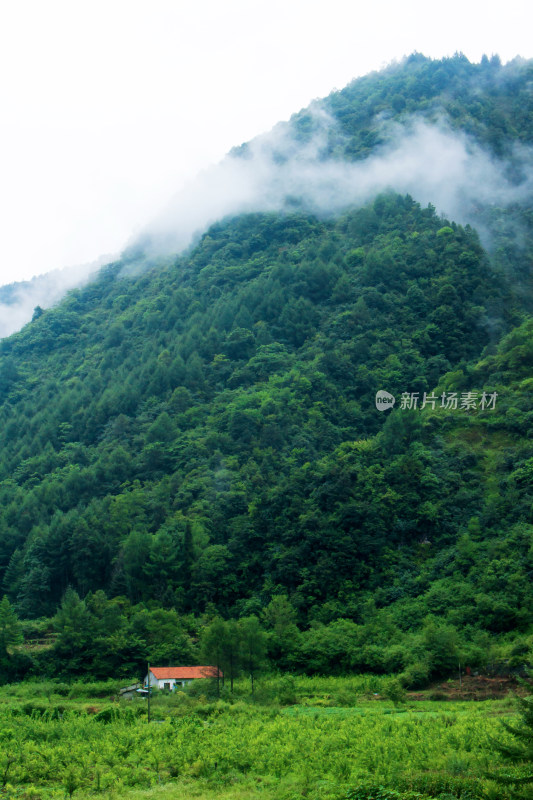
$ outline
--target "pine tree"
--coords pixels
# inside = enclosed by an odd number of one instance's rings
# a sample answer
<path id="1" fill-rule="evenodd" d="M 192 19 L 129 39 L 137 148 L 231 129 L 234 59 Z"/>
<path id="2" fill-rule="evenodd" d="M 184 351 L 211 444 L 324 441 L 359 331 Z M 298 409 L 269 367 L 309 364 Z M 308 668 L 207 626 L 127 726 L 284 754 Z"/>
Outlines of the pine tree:
<path id="1" fill-rule="evenodd" d="M 220 617 L 215 617 L 210 624 L 203 629 L 201 639 L 201 650 L 203 657 L 209 665 L 215 666 L 217 670 L 217 695 L 220 696 L 220 680 L 222 669 L 224 662 L 224 643 L 227 636 L 227 626 L 224 620 Z"/>
<path id="2" fill-rule="evenodd" d="M 240 637 L 241 641 L 241 657 L 243 666 L 249 674 L 251 682 L 251 693 L 254 694 L 254 680 L 257 673 L 266 660 L 267 638 L 266 632 L 262 629 L 258 619 L 254 614 L 250 616 L 239 620 Z"/>
<path id="3" fill-rule="evenodd" d="M 0 666 L 6 664 L 9 659 L 9 649 L 22 641 L 22 635 L 19 620 L 6 595 L 3 598 L 0 602 Z"/>
<path id="4" fill-rule="evenodd" d="M 533 694 L 523 697 L 517 696 L 516 700 L 520 718 L 517 724 L 513 725 L 502 721 L 505 729 L 515 738 L 511 741 L 504 742 L 493 740 L 494 747 L 503 757 L 507 761 L 521 768 L 512 775 L 491 775 L 498 783 L 512 787 L 512 796 L 524 800 L 531 800 L 533 796 Z"/>

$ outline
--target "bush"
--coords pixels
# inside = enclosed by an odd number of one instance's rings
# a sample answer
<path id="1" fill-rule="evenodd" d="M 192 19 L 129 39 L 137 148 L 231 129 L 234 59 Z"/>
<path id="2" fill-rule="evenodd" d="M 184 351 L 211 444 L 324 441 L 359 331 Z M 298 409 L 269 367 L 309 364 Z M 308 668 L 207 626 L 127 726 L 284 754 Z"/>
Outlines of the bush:
<path id="1" fill-rule="evenodd" d="M 296 686 L 294 675 L 285 675 L 278 681 L 278 697 L 280 705 L 293 705 L 297 703 Z"/>
<path id="2" fill-rule="evenodd" d="M 409 665 L 405 671 L 399 676 L 399 680 L 404 687 L 408 689 L 419 689 L 427 686 L 429 679 L 429 666 L 424 662 L 416 662 L 416 663 Z"/>
<path id="3" fill-rule="evenodd" d="M 386 681 L 381 692 L 385 697 L 393 702 L 395 706 L 406 701 L 406 690 L 398 678 L 391 678 L 390 680 Z"/>
<path id="4" fill-rule="evenodd" d="M 214 699 L 218 697 L 218 688 L 216 679 L 199 679 L 193 681 L 184 688 L 184 692 L 191 698 L 199 698 L 203 696 L 208 699 Z M 220 690 L 222 691 L 223 687 L 222 680 L 220 683 Z"/>
<path id="5" fill-rule="evenodd" d="M 328 705 L 336 707 L 353 707 L 357 701 L 357 697 L 356 693 L 348 688 L 340 688 L 333 693 L 328 704 Z"/>
<path id="6" fill-rule="evenodd" d="M 278 703 L 278 699 L 275 688 L 268 684 L 261 683 L 255 686 L 253 698 L 248 698 L 253 700 L 253 702 L 258 705 L 275 705 Z"/>
<path id="7" fill-rule="evenodd" d="M 69 699 L 73 699 L 82 697 L 86 697 L 90 699 L 95 698 L 103 698 L 118 695 L 120 689 L 125 683 L 112 680 L 107 681 L 87 682 L 78 682 L 73 684 L 70 688 L 68 695 Z"/>
<path id="8" fill-rule="evenodd" d="M 41 716 L 47 711 L 47 707 L 41 703 L 27 702 L 22 705 L 22 711 L 28 716 L 34 717 L 37 716 Z"/>
<path id="9" fill-rule="evenodd" d="M 397 787 L 399 791 L 405 791 L 419 792 L 425 797 L 448 798 L 459 798 L 462 800 L 481 800 L 486 797 L 482 784 L 474 778 L 431 775 L 425 775 L 416 777 L 410 780 L 400 779 L 397 782 Z"/>
<path id="10" fill-rule="evenodd" d="M 401 645 L 393 645 L 385 650 L 383 656 L 383 666 L 387 673 L 399 673 L 405 668 L 408 661 L 409 654 L 406 648 Z"/>
<path id="11" fill-rule="evenodd" d="M 94 715 L 93 719 L 96 721 L 106 723 L 114 722 L 120 717 L 120 713 L 118 709 L 112 706 L 108 706 L 103 709 Z"/>
<path id="12" fill-rule="evenodd" d="M 418 792 L 414 791 L 399 792 L 394 789 L 387 788 L 382 786 L 370 785 L 365 786 L 360 786 L 349 790 L 346 795 L 346 800 L 431 800 Z"/>

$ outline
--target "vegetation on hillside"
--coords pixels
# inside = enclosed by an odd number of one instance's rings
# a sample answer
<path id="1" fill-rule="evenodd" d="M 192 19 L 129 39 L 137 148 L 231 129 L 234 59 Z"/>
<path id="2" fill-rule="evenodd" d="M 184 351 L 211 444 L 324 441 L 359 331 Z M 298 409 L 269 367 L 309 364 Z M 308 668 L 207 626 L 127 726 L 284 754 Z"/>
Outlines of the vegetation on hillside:
<path id="1" fill-rule="evenodd" d="M 299 212 L 246 214 L 214 224 L 188 253 L 148 261 L 140 245 L 103 270 L 92 284 L 70 293 L 58 307 L 39 313 L 21 332 L 0 342 L 0 585 L 6 596 L 0 616 L 23 618 L 27 643 L 45 641 L 22 650 L 14 639 L 0 653 L 4 676 L 34 672 L 105 675 L 140 670 L 144 661 L 195 661 L 215 620 L 254 620 L 271 664 L 315 673 L 398 672 L 411 687 L 466 666 L 485 669 L 503 657 L 518 670 L 531 658 L 533 613 L 532 414 L 530 403 L 533 322 L 530 316 L 531 218 L 526 205 L 478 210 L 493 236 L 487 253 L 474 229 L 439 217 L 431 205 L 424 209 L 409 196 L 388 193 L 334 218 Z M 448 115 L 453 124 L 516 165 L 515 185 L 524 180 L 516 144 L 527 145 L 532 137 L 529 90 L 532 64 L 469 63 L 461 56 L 438 63 L 416 56 L 401 65 L 358 81 L 322 102 L 342 125 L 342 137 L 330 143 L 330 156 L 363 159 L 379 142 L 374 134 L 385 112 L 398 121 L 410 113 Z M 290 121 L 296 138 L 311 135 L 313 115 L 302 112 Z M 391 411 L 377 410 L 374 396 L 383 389 L 397 398 Z"/>

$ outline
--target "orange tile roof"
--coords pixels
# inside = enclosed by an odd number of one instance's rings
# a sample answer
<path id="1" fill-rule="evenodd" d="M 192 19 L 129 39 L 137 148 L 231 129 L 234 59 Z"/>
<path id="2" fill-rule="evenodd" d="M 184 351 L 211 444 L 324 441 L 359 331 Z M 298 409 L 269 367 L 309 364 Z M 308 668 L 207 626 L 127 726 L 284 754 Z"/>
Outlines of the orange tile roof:
<path id="1" fill-rule="evenodd" d="M 189 679 L 197 679 L 217 677 L 217 668 L 214 666 L 186 666 L 182 667 L 151 667 L 150 671 L 157 680 L 172 679 L 178 680 Z M 219 671 L 219 677 L 223 677 L 222 671 Z"/>

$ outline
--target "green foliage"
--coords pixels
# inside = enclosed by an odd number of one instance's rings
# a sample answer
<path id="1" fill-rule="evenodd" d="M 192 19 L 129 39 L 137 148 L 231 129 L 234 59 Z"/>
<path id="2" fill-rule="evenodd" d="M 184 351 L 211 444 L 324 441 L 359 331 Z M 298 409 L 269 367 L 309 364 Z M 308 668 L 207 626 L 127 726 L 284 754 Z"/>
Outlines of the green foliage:
<path id="1" fill-rule="evenodd" d="M 52 615 L 69 585 L 82 598 L 90 591 L 199 614 L 211 603 L 223 617 L 260 613 L 275 596 L 287 596 L 295 612 L 292 626 L 306 621 L 300 611 L 337 603 L 337 616 L 345 616 L 338 585 L 354 609 L 364 597 L 389 545 L 413 549 L 423 536 L 443 545 L 474 507 L 476 494 L 464 510 L 454 503 L 453 455 L 435 433 L 425 432 L 421 416 L 395 413 L 384 419 L 375 411 L 374 394 L 381 385 L 399 393 L 408 381 L 414 389 L 430 389 L 429 377 L 479 353 L 488 339 L 480 306 L 494 304 L 500 290 L 474 234 L 455 225 L 441 243 L 442 220 L 407 198 L 391 195 L 331 222 L 300 215 L 251 215 L 215 225 L 189 256 L 170 268 L 131 279 L 116 277 L 118 266 L 108 268 L 97 283 L 68 297 L 64 306 L 79 319 L 81 338 L 72 340 L 60 358 L 51 351 L 44 371 L 42 354 L 33 341 L 55 312 L 48 312 L 3 346 L 17 354 L 22 381 L 16 431 L 32 431 L 32 441 L 4 425 L 6 469 L 16 480 L 5 482 L 0 567 L 3 558 L 6 590 L 24 616 Z M 120 339 L 105 340 L 98 371 L 84 358 L 84 336 L 93 341 L 120 296 Z M 48 407 L 48 441 L 37 435 L 33 404 L 44 403 L 51 389 L 49 374 L 63 386 L 60 403 Z M 268 652 L 285 667 L 297 638 L 293 627 L 280 634 L 273 625 Z M 443 302 L 451 334 L 419 313 L 420 303 L 428 308 Z M 167 327 L 145 327 L 147 305 L 166 308 Z M 282 247 L 297 244 L 302 258 L 291 264 Z M 238 244 L 230 268 L 225 263 L 228 245 Z M 467 271 L 454 251 L 471 255 Z M 375 228 L 370 236 L 365 219 L 375 213 Z M 345 278 L 333 302 L 328 291 Z M 249 250 L 260 230 L 262 245 Z M 215 287 L 219 292 L 214 303 L 206 302 Z M 403 236 L 404 230 L 417 230 L 417 238 Z M 369 448 L 354 446 L 365 435 Z"/>
<path id="2" fill-rule="evenodd" d="M 349 790 L 346 794 L 346 800 L 431 800 L 428 797 L 417 792 L 401 792 L 378 785 L 368 785 Z"/>
<path id="3" fill-rule="evenodd" d="M 254 681 L 259 672 L 266 662 L 267 640 L 267 636 L 265 632 L 262 628 L 256 616 L 252 615 L 239 620 L 238 626 L 238 635 L 240 647 L 240 659 L 242 667 L 250 677 L 251 685 L 251 693 L 254 694 Z"/>
<path id="4" fill-rule="evenodd" d="M 211 796 L 234 796 L 291 797 L 299 790 L 318 798 L 400 798 L 404 800 L 443 798 L 482 799 L 491 786 L 484 777 L 488 765 L 500 768 L 503 764 L 489 748 L 487 738 L 498 730 L 501 713 L 510 714 L 501 703 L 447 704 L 447 715 L 438 703 L 419 703 L 417 708 L 392 709 L 392 705 L 374 701 L 360 701 L 353 707 L 319 706 L 317 697 L 307 696 L 312 705 L 292 705 L 283 709 L 235 700 L 231 703 L 179 693 L 154 697 L 152 708 L 154 723 L 147 725 L 145 699 L 111 704 L 103 701 L 66 702 L 60 715 L 47 712 L 47 704 L 42 702 L 43 712 L 20 713 L 20 699 L 10 688 L 0 691 L 0 774 L 5 783 L 47 796 L 70 791 L 80 797 L 111 791 L 119 798 L 135 791 L 154 789 L 159 794 Z M 312 690 L 345 691 L 354 686 L 364 687 L 367 676 L 345 679 L 293 678 L 291 689 L 302 697 Z M 272 677 L 263 679 L 288 688 L 287 680 Z M 499 800 L 508 800 L 507 790 L 502 786 Z M 244 687 L 244 681 L 235 685 L 237 695 Z"/>
<path id="5" fill-rule="evenodd" d="M 386 682 L 382 690 L 385 697 L 393 702 L 395 706 L 406 701 L 406 692 L 401 682 L 397 679 L 391 679 Z"/>
<path id="6" fill-rule="evenodd" d="M 505 760 L 516 767 L 512 775 L 504 772 L 492 776 L 501 785 L 514 787 L 513 796 L 519 798 L 531 798 L 533 794 L 533 695 L 523 696 L 516 696 L 516 702 L 518 707 L 519 719 L 517 724 L 511 724 L 507 722 L 502 723 L 506 731 L 513 737 L 497 740 L 493 738 L 492 744 Z"/>
<path id="7" fill-rule="evenodd" d="M 13 656 L 13 648 L 22 641 L 22 627 L 15 612 L 5 594 L 3 598 L 0 602 L 0 683 L 7 682 L 17 676 L 21 665 L 17 663 L 17 658 Z"/>
<path id="8" fill-rule="evenodd" d="M 20 643 L 22 639 L 22 630 L 20 622 L 7 597 L 5 594 L 0 603 L 0 659 L 5 660 L 9 655 L 10 649 L 15 645 Z"/>
<path id="9" fill-rule="evenodd" d="M 243 669 L 253 678 L 267 659 L 279 668 L 337 675 L 365 669 L 375 674 L 400 673 L 403 685 L 416 688 L 465 666 L 493 670 L 503 658 L 508 668 L 523 669 L 531 646 L 512 651 L 533 623 L 531 506 L 533 322 L 530 317 L 532 220 L 528 202 L 504 209 L 478 203 L 477 219 L 491 234 L 491 252 L 485 252 L 474 229 L 445 219 L 406 196 L 387 193 L 335 216 L 320 219 L 305 210 L 247 214 L 215 223 L 186 254 L 151 261 L 139 244 L 56 307 L 36 314 L 27 328 L 0 343 L 0 579 L 9 604 L 24 620 L 47 620 L 42 638 L 28 628 L 24 645 L 6 644 L 12 674 L 139 676 L 145 663 L 199 663 L 198 639 L 219 617 L 229 684 Z M 462 55 L 436 62 L 416 54 L 403 63 L 356 81 L 321 103 L 335 120 L 323 156 L 363 160 L 396 129 L 382 119 L 404 120 L 413 112 L 432 121 L 445 115 L 451 128 L 464 131 L 497 158 L 508 157 L 513 182 L 521 184 L 520 145 L 531 143 L 531 62 L 470 64 Z M 471 411 L 442 409 L 443 392 L 497 392 L 496 409 Z M 304 109 L 288 125 L 297 144 L 311 141 L 317 120 Z M 374 396 L 384 388 L 398 399 L 392 411 L 377 411 Z M 419 395 L 416 411 L 400 408 L 403 392 Z M 435 408 L 423 403 L 424 395 L 437 397 Z"/>

